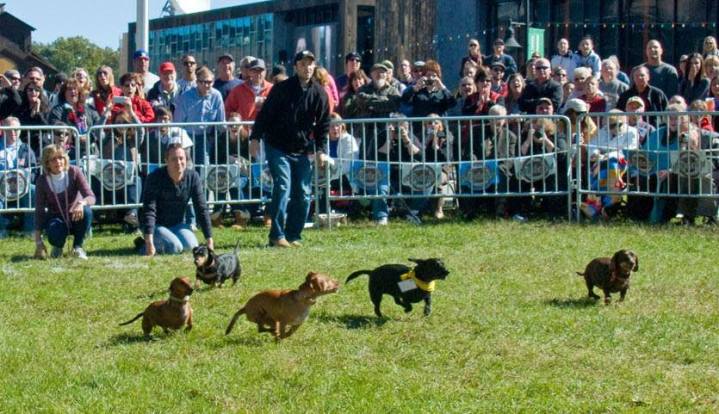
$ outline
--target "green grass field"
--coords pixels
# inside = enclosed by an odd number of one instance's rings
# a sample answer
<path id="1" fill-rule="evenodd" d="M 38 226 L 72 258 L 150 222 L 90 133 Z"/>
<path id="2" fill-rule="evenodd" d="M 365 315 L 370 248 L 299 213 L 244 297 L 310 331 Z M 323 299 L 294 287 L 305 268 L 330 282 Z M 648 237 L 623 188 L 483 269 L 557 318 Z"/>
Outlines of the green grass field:
<path id="1" fill-rule="evenodd" d="M 222 230 L 215 235 L 219 251 L 231 250 L 239 236 L 244 276 L 236 287 L 197 290 L 192 298 L 195 329 L 167 336 L 156 330 L 157 341 L 144 342 L 139 324 L 117 326 L 144 309 L 150 301 L 164 298 L 171 278 L 180 275 L 195 276 L 190 256 L 145 258 L 131 255 L 132 235 L 98 231 L 86 245 L 90 261 L 66 259 L 43 262 L 28 259 L 34 247 L 29 239 L 5 239 L 0 257 L 0 412 L 250 412 L 327 413 L 522 412 L 719 412 L 719 284 L 716 274 L 718 233 L 712 228 L 646 227 L 621 224 L 610 227 L 539 223 L 489 222 L 451 222 L 415 227 L 394 221 L 388 228 L 355 225 L 332 231 L 306 230 L 304 248 L 291 250 L 265 249 L 266 230 L 257 228 L 241 232 Z M 365 276 L 318 300 L 305 324 L 290 338 L 278 344 L 243 317 L 229 337 L 223 334 L 230 317 L 251 295 L 263 289 L 297 287 L 309 270 L 326 271 L 342 281 L 352 271 L 392 262 L 405 263 L 408 257 L 442 256 L 451 273 L 434 294 L 433 315 L 423 318 L 421 305 L 408 315 L 387 296 L 382 307 L 389 319 L 380 323 L 373 315 Z M 641 270 L 634 276 L 625 303 L 588 302 L 582 277 L 574 275 L 594 256 L 610 255 L 619 248 L 633 248 L 640 256 Z"/>

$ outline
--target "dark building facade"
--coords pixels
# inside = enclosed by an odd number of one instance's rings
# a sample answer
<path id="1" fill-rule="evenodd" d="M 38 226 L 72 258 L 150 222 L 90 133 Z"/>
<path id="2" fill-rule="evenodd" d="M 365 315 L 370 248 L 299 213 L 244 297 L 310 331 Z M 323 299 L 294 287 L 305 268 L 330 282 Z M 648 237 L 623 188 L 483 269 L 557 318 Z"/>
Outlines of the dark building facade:
<path id="1" fill-rule="evenodd" d="M 365 68 L 379 60 L 390 59 L 397 63 L 401 59 L 416 60 L 437 59 L 443 67 L 445 82 L 450 88 L 456 85 L 461 59 L 466 53 L 469 38 L 479 38 L 484 55 L 489 52 L 494 39 L 507 37 L 507 28 L 511 19 L 517 41 L 524 47 L 512 52 L 520 66 L 526 59 L 527 28 L 540 29 L 541 53 L 550 57 L 559 38 L 566 37 L 574 49 L 583 36 L 593 36 L 599 56 L 617 55 L 625 71 L 644 60 L 644 46 L 649 39 L 657 38 L 664 46 L 666 61 L 675 64 L 681 54 L 700 50 L 702 39 L 707 35 L 716 34 L 719 23 L 719 1 L 715 0 L 357 0 L 275 0 L 193 14 L 161 18 L 150 21 L 150 55 L 154 67 L 164 60 L 177 61 L 184 53 L 194 53 L 202 63 L 214 66 L 217 56 L 228 51 L 235 56 L 252 55 L 273 63 L 286 63 L 296 51 L 305 48 L 313 50 L 321 64 L 334 73 L 343 72 L 343 56 L 350 51 L 361 52 Z M 129 25 L 129 55 L 134 49 L 134 23 Z"/>
<path id="2" fill-rule="evenodd" d="M 298 50 L 311 49 L 318 58 L 319 63 L 333 72 L 343 67 L 343 55 L 349 50 L 369 50 L 373 49 L 374 0 L 311 0 L 301 1 L 279 0 L 212 10 L 205 12 L 154 19 L 150 23 L 148 51 L 153 67 L 166 60 L 178 61 L 181 56 L 188 53 L 192 54 L 202 63 L 213 67 L 218 56 L 228 51 L 237 58 L 247 55 L 258 57 L 272 63 L 287 63 Z M 131 55 L 135 48 L 135 23 L 130 23 L 128 30 L 128 63 L 132 60 Z M 366 53 L 366 58 L 371 64 L 371 54 Z"/>
<path id="3" fill-rule="evenodd" d="M 644 61 L 644 46 L 649 39 L 657 39 L 663 44 L 665 61 L 676 64 L 680 56 L 692 52 L 701 52 L 703 38 L 708 35 L 716 35 L 719 22 L 719 1 L 715 0 L 503 0 L 487 1 L 477 0 L 477 8 L 486 8 L 485 25 L 502 36 L 509 19 L 523 24 L 529 21 L 531 27 L 544 29 L 545 54 L 554 54 L 556 42 L 561 38 L 567 38 L 574 49 L 583 36 L 590 35 L 594 40 L 599 56 L 617 55 L 624 68 L 629 68 Z M 526 33 L 526 25 L 517 26 L 517 37 L 521 44 Z M 526 10 L 529 4 L 529 20 Z"/>
<path id="4" fill-rule="evenodd" d="M 32 52 L 32 39 L 31 34 L 34 28 L 6 11 L 4 3 L 0 3 L 0 73 L 4 73 L 6 70 L 15 69 L 22 73 L 29 68 L 36 66 L 42 68 L 46 75 L 53 74 L 57 72 L 56 68 L 43 58 Z"/>

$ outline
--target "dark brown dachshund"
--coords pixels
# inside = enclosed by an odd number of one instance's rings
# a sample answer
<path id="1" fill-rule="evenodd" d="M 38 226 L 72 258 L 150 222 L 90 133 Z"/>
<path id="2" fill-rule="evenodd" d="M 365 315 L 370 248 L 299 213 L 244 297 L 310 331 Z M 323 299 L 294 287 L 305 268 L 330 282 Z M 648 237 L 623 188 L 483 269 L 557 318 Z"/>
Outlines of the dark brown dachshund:
<path id="1" fill-rule="evenodd" d="M 255 295 L 234 315 L 226 329 L 226 334 L 230 333 L 240 315 L 246 314 L 248 320 L 257 324 L 259 332 L 271 332 L 277 341 L 293 334 L 305 320 L 309 314 L 310 307 L 316 302 L 316 298 L 323 295 L 336 292 L 339 288 L 339 282 L 324 274 L 309 272 L 304 283 L 294 290 L 267 290 Z"/>
<path id="2" fill-rule="evenodd" d="M 592 291 L 595 285 L 603 290 L 605 297 L 605 304 L 609 304 L 611 300 L 611 293 L 616 292 L 620 292 L 620 301 L 623 301 L 629 287 L 629 278 L 632 271 L 639 271 L 639 260 L 637 255 L 633 251 L 627 250 L 618 250 L 611 258 L 607 257 L 596 258 L 589 262 L 586 267 L 584 273 L 577 272 L 577 274 L 584 277 L 586 282 L 589 297 L 595 299 L 601 298 Z"/>
<path id="3" fill-rule="evenodd" d="M 186 331 L 192 330 L 192 310 L 189 302 L 189 298 L 193 291 L 189 278 L 185 277 L 181 278 L 177 277 L 171 282 L 169 290 L 169 296 L 168 300 L 157 301 L 152 303 L 142 312 L 129 321 L 121 323 L 120 325 L 126 325 L 131 323 L 142 317 L 142 328 L 146 338 L 150 338 L 153 326 L 161 326 L 166 334 L 169 329 L 177 330 L 186 325 Z"/>

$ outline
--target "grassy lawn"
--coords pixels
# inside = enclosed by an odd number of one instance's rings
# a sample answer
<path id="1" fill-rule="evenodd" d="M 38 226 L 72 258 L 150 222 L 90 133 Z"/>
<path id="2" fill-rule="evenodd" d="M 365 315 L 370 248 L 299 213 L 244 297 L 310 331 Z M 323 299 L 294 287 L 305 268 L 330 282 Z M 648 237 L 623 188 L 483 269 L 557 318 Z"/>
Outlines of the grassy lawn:
<path id="1" fill-rule="evenodd" d="M 89 262 L 66 259 L 42 262 L 27 259 L 34 247 L 29 239 L 5 239 L 0 254 L 0 412 L 337 412 L 394 413 L 447 412 L 719 412 L 719 281 L 715 272 L 719 234 L 715 229 L 670 227 L 656 228 L 620 224 L 610 227 L 539 223 L 489 222 L 451 222 L 415 227 L 394 221 L 388 228 L 355 225 L 332 231 L 307 230 L 303 249 L 281 250 L 264 248 L 265 229 L 217 231 L 216 242 L 220 252 L 231 250 L 239 236 L 244 274 L 236 287 L 197 290 L 191 299 L 196 327 L 190 332 L 166 336 L 156 330 L 157 341 L 144 342 L 139 322 L 121 328 L 117 323 L 130 319 L 151 301 L 163 298 L 173 276 L 195 276 L 190 256 L 145 258 L 131 255 L 132 235 L 98 231 L 86 246 Z M 318 300 L 305 324 L 292 337 L 278 344 L 242 317 L 229 337 L 223 334 L 231 315 L 251 296 L 262 289 L 297 287 L 309 270 L 324 271 L 343 281 L 350 272 L 387 263 L 406 263 L 408 257 L 441 256 L 452 272 L 446 281 L 439 281 L 430 318 L 423 318 L 420 304 L 408 315 L 387 296 L 381 307 L 389 319 L 379 323 L 373 315 L 365 276 Z M 592 257 L 610 255 L 619 248 L 633 248 L 640 257 L 641 271 L 633 276 L 626 302 L 608 305 L 587 301 L 583 279 L 576 275 Z"/>

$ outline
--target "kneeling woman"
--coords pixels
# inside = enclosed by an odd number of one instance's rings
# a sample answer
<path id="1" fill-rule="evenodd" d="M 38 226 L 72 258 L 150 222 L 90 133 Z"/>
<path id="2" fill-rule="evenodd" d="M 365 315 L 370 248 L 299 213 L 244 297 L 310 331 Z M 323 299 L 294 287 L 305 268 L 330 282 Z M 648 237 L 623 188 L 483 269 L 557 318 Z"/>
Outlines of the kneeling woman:
<path id="1" fill-rule="evenodd" d="M 69 164 L 69 158 L 62 146 L 51 144 L 44 148 L 42 154 L 42 174 L 36 181 L 35 226 L 36 257 L 44 256 L 46 251 L 42 238 L 43 229 L 47 234 L 48 240 L 52 247 L 51 256 L 55 258 L 62 256 L 62 249 L 69 234 L 74 236 L 72 255 L 81 259 L 88 259 L 83 247 L 83 242 L 90 228 L 92 221 L 92 212 L 90 208 L 95 202 L 95 196 L 80 168 Z"/>

